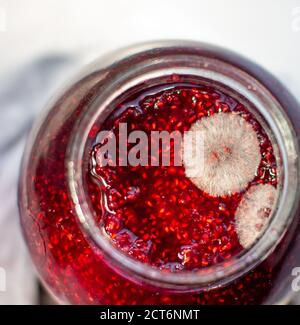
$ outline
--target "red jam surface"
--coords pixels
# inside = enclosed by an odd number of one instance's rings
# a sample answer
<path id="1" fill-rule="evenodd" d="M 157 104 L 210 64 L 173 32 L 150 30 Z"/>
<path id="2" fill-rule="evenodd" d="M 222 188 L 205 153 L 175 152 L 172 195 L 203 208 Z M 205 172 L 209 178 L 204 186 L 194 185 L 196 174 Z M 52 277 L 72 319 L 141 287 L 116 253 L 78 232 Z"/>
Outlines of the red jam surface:
<path id="1" fill-rule="evenodd" d="M 185 174 L 184 166 L 174 166 L 174 146 L 170 149 L 172 153 L 170 166 L 99 166 L 96 161 L 97 153 L 103 144 L 96 144 L 92 153 L 91 166 L 91 178 L 98 186 L 105 197 L 101 199 L 100 191 L 92 187 L 91 194 L 99 218 L 98 222 L 104 226 L 111 239 L 119 249 L 135 259 L 163 269 L 173 271 L 198 269 L 221 262 L 239 253 L 243 250 L 237 237 L 234 218 L 237 207 L 245 191 L 234 194 L 214 197 L 196 187 Z M 211 88 L 187 85 L 174 85 L 165 89 L 152 89 L 131 98 L 117 107 L 102 125 L 101 130 L 112 130 L 118 140 L 120 123 L 127 123 L 128 133 L 139 129 L 150 135 L 150 131 L 179 131 L 183 134 L 197 120 L 223 112 L 236 112 L 251 124 L 256 133 L 260 143 L 261 161 L 257 172 L 246 189 L 255 184 L 268 184 L 276 186 L 276 163 L 271 143 L 261 126 L 252 114 L 240 103 L 228 95 Z M 134 145 L 127 143 L 128 151 Z M 151 161 L 151 153 L 149 149 L 149 161 Z M 238 141 L 247 141 L 247 139 L 238 139 Z M 238 174 L 240 166 L 236 166 Z M 227 139 L 223 138 L 225 144 Z"/>
<path id="2" fill-rule="evenodd" d="M 79 117 L 99 93 L 96 74 L 78 83 L 56 102 L 37 134 L 29 156 L 21 187 L 22 203 L 20 207 L 23 229 L 33 260 L 44 283 L 60 301 L 75 304 L 250 304 L 263 302 L 276 282 L 277 271 L 282 263 L 278 263 L 286 249 L 285 244 L 254 269 L 226 286 L 201 292 L 186 290 L 176 292 L 139 281 L 134 274 L 118 270 L 108 257 L 86 237 L 79 224 L 74 205 L 70 196 L 66 166 L 68 157 L 66 153 L 72 133 Z M 90 198 L 97 213 L 99 227 L 103 226 L 116 247 L 135 259 L 154 266 L 172 271 L 197 269 L 220 262 L 241 251 L 233 223 L 234 210 L 244 193 L 238 193 L 229 197 L 211 197 L 197 188 L 184 176 L 183 167 L 128 167 L 102 168 L 92 164 L 86 172 Z M 160 89 L 155 89 L 137 95 L 128 102 L 119 105 L 100 128 L 90 133 L 94 139 L 101 128 L 116 131 L 120 121 L 128 122 L 131 129 L 140 128 L 146 131 L 166 129 L 185 130 L 196 120 L 220 112 L 236 111 L 252 124 L 260 139 L 261 160 L 257 175 L 252 182 L 276 185 L 276 167 L 272 147 L 268 138 L 261 126 L 245 107 L 232 98 L 216 90 L 193 85 L 176 84 Z M 114 213 L 110 213 L 101 203 L 101 192 L 107 197 L 109 207 Z M 97 139 L 91 149 L 90 160 L 97 150 Z M 107 181 L 109 186 L 103 186 L 103 180 Z"/>

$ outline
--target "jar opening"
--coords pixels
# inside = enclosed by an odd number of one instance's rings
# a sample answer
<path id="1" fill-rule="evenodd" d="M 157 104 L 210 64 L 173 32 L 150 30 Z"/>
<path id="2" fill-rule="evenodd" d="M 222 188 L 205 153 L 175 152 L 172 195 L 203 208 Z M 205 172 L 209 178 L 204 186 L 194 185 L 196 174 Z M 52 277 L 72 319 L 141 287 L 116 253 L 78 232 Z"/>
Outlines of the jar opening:
<path id="1" fill-rule="evenodd" d="M 212 58 L 207 56 L 205 48 L 190 47 L 182 48 L 162 44 L 157 51 L 149 51 L 150 59 L 147 55 L 147 51 L 130 56 L 116 64 L 113 68 L 114 73 L 108 74 L 106 85 L 92 103 L 85 114 L 80 120 L 69 144 L 67 165 L 68 173 L 69 188 L 79 220 L 89 237 L 105 254 L 110 261 L 125 273 L 131 272 L 144 281 L 171 288 L 184 287 L 202 289 L 226 284 L 252 269 L 270 254 L 284 235 L 285 231 L 292 220 L 294 205 L 297 198 L 297 167 L 296 163 L 297 151 L 292 128 L 279 103 L 265 87 L 248 73 L 217 57 Z M 268 227 L 254 245 L 237 255 L 220 263 L 193 271 L 165 272 L 133 259 L 123 253 L 114 246 L 104 230 L 98 227 L 91 205 L 87 196 L 87 188 L 85 182 L 85 172 L 89 163 L 88 159 L 94 140 L 89 137 L 90 131 L 95 125 L 101 124 L 114 108 L 127 97 L 137 92 L 157 85 L 174 83 L 174 76 L 178 76 L 181 82 L 194 82 L 213 87 L 227 93 L 244 104 L 257 119 L 264 129 L 271 140 L 275 153 L 278 172 L 277 198 Z M 196 53 L 190 53 L 194 48 Z"/>

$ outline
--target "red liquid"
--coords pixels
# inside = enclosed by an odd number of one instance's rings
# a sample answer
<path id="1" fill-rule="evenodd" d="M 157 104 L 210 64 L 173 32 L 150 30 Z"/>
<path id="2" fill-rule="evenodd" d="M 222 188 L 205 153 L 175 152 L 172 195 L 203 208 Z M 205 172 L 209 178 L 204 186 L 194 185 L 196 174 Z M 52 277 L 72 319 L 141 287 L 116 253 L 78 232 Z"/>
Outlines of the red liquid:
<path id="1" fill-rule="evenodd" d="M 213 197 L 197 188 L 186 176 L 183 166 L 175 167 L 173 163 L 174 149 L 171 145 L 171 167 L 160 166 L 156 167 L 151 166 L 101 167 L 95 163 L 97 154 L 101 147 L 100 143 L 94 147 L 92 170 L 98 185 L 104 193 L 106 204 L 101 204 L 101 210 L 98 209 L 99 223 L 104 223 L 105 230 L 109 234 L 116 246 L 133 258 L 160 268 L 173 270 L 196 269 L 221 262 L 242 251 L 235 230 L 235 211 L 245 191 L 229 196 Z M 128 133 L 139 129 L 149 135 L 151 131 L 187 132 L 195 121 L 222 112 L 238 112 L 255 130 L 260 141 L 261 160 L 257 176 L 247 185 L 264 184 L 276 185 L 276 163 L 271 143 L 263 129 L 250 112 L 233 98 L 213 89 L 202 87 L 169 85 L 168 90 L 152 89 L 139 95 L 120 105 L 105 121 L 100 130 L 112 130 L 118 140 L 119 123 L 127 123 Z M 91 192 L 96 210 L 101 200 L 100 192 L 93 188 Z M 133 144 L 127 144 L 129 151 Z M 238 141 L 247 141 L 247 139 L 238 139 Z M 149 163 L 151 155 L 149 150 Z"/>
<path id="2" fill-rule="evenodd" d="M 26 172 L 26 201 L 21 207 L 22 222 L 25 236 L 34 262 L 44 282 L 58 298 L 65 302 L 80 304 L 88 303 L 96 304 L 248 304 L 263 302 L 276 282 L 276 275 L 283 264 L 286 247 L 284 243 L 274 254 L 249 273 L 225 287 L 204 292 L 187 292 L 176 293 L 140 282 L 132 274 L 120 275 L 96 246 L 95 248 L 84 235 L 78 223 L 74 207 L 69 194 L 66 173 L 66 151 L 69 139 L 79 115 L 84 113 L 87 106 L 98 93 L 95 75 L 75 86 L 56 103 L 47 119 L 37 135 L 30 157 L 30 165 Z M 118 175 L 110 171 L 105 177 L 123 177 L 125 189 L 129 186 L 139 186 L 136 203 L 131 202 L 135 214 L 142 208 L 149 216 L 161 209 L 162 201 L 153 197 L 154 191 L 143 192 L 143 188 L 150 182 L 157 182 L 158 178 L 149 179 L 156 172 L 163 175 L 166 180 L 179 179 L 178 187 L 180 203 L 172 203 L 172 195 L 164 184 L 160 190 L 168 197 L 166 209 L 179 209 L 183 214 L 185 207 L 189 212 L 193 204 L 192 197 L 196 196 L 204 202 L 205 208 L 197 204 L 197 214 L 201 210 L 205 217 L 209 216 L 213 222 L 206 232 L 214 237 L 218 232 L 216 219 L 222 218 L 222 233 L 226 238 L 214 253 L 207 244 L 201 245 L 201 259 L 199 254 L 183 265 L 182 260 L 178 260 L 178 253 L 184 245 L 189 245 L 198 236 L 204 240 L 205 231 L 190 231 L 196 219 L 188 217 L 186 228 L 180 220 L 180 227 L 173 226 L 181 238 L 174 237 L 171 230 L 163 234 L 159 231 L 165 230 L 164 221 L 155 213 L 154 220 L 160 221 L 154 226 L 147 217 L 146 225 L 121 215 L 121 222 L 116 221 L 116 229 L 112 224 L 109 215 L 103 216 L 107 230 L 112 237 L 123 230 L 135 232 L 144 242 L 152 241 L 151 251 L 144 247 L 132 247 L 128 250 L 118 235 L 114 237 L 117 245 L 128 253 L 133 252 L 133 257 L 161 267 L 167 267 L 170 262 L 183 268 L 197 268 L 214 263 L 240 251 L 232 225 L 232 213 L 241 194 L 236 195 L 230 199 L 221 198 L 213 199 L 203 194 L 182 176 L 181 168 L 176 168 L 173 175 L 170 167 L 164 171 L 157 168 L 146 170 L 146 180 L 141 183 L 141 174 L 136 170 L 138 184 L 132 184 L 133 178 L 127 176 L 127 170 L 118 171 Z M 265 158 L 274 163 L 272 149 L 264 132 L 250 114 L 243 107 L 220 93 L 221 109 L 242 111 L 262 137 L 261 150 L 266 152 Z M 90 184 L 90 197 L 96 208 L 99 218 L 103 217 L 99 197 L 99 185 L 94 176 L 89 178 Z M 182 121 L 187 128 L 190 122 L 183 118 L 182 113 L 189 115 L 192 110 L 199 110 L 191 104 L 187 112 L 182 111 L 183 106 L 177 105 L 174 114 L 175 123 L 171 126 L 179 129 L 178 122 Z M 276 184 L 276 179 L 271 177 L 262 160 L 255 182 L 259 182 Z M 203 115 L 217 111 L 220 107 L 215 107 L 217 98 L 208 96 L 204 101 L 208 107 L 203 107 Z M 142 195 L 157 205 L 153 208 L 140 204 Z M 180 98 L 185 103 L 193 99 L 190 95 L 182 96 L 193 91 L 182 91 Z M 156 96 L 151 96 L 143 102 L 153 107 Z M 174 210 L 168 218 L 168 226 L 172 227 L 172 221 L 176 223 Z M 171 242 L 165 241 L 162 245 L 157 241 L 164 236 L 168 237 Z M 207 220 L 198 217 L 198 222 L 205 227 Z M 151 236 L 147 239 L 142 231 L 146 229 Z M 147 129 L 145 114 L 141 123 Z M 173 244 L 176 249 L 175 254 L 169 250 Z M 105 123 L 111 123 L 117 116 L 115 115 Z M 133 117 L 129 112 L 126 118 L 132 121 Z M 121 199 L 129 196 L 128 192 L 121 195 Z M 213 239 L 208 238 L 209 244 L 213 244 Z M 126 204 L 120 208 L 126 211 Z M 153 246 L 157 247 L 153 254 Z M 151 117 L 156 120 L 158 116 Z"/>

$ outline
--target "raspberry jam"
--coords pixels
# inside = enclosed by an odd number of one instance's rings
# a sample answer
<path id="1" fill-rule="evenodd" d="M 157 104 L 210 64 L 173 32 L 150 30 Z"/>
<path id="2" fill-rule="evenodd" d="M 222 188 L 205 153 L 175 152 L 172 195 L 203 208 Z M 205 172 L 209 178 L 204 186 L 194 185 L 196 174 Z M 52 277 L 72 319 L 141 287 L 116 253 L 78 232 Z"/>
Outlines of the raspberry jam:
<path id="1" fill-rule="evenodd" d="M 256 119 L 243 105 L 233 98 L 215 89 L 193 85 L 175 85 L 162 86 L 157 89 L 151 89 L 130 98 L 130 101 L 121 103 L 108 117 L 101 127 L 102 130 L 111 130 L 118 139 L 120 123 L 126 123 L 128 133 L 138 129 L 148 134 L 152 131 L 181 131 L 188 131 L 193 123 L 216 116 L 225 118 L 234 113 L 244 119 L 255 131 L 259 140 L 259 165 L 254 170 L 250 180 L 243 189 L 230 195 L 211 196 L 205 188 L 199 189 L 185 174 L 185 166 L 174 166 L 174 148 L 169 148 L 172 153 L 170 166 L 108 166 L 102 167 L 97 164 L 97 154 L 102 145 L 96 144 L 92 153 L 91 166 L 91 181 L 95 181 L 97 188 L 91 187 L 91 196 L 98 212 L 98 220 L 117 247 L 130 256 L 144 263 L 148 263 L 165 270 L 192 270 L 221 262 L 241 252 L 242 248 L 237 237 L 235 217 L 237 208 L 247 190 L 259 184 L 268 184 L 276 187 L 276 161 L 271 143 L 266 133 Z M 229 138 L 233 130 L 229 130 L 229 135 L 224 128 L 219 130 L 221 140 L 217 148 L 230 142 Z M 231 138 L 237 148 L 241 146 L 240 141 L 250 142 L 250 150 L 254 152 L 256 143 L 253 144 L 247 133 L 244 139 Z M 220 183 L 224 182 L 223 176 L 209 181 Z M 227 157 L 228 161 L 234 159 L 234 152 Z M 237 170 L 243 173 L 243 167 L 236 165 Z M 219 161 L 218 169 L 227 162 Z M 258 200 L 257 205 L 266 203 Z M 151 152 L 147 160 L 151 162 Z M 237 173 L 234 169 L 232 179 Z M 252 209 L 254 209 L 253 203 L 249 201 Z M 250 163 L 245 168 L 251 169 Z M 250 223 L 244 227 L 251 228 Z M 99 205 L 100 200 L 106 203 Z M 211 176 L 207 173 L 204 178 Z M 129 151 L 131 145 L 127 143 Z M 268 212 L 265 218 L 270 217 Z M 241 173 L 240 178 L 245 177 Z"/>
<path id="2" fill-rule="evenodd" d="M 98 62 L 91 66 L 50 104 L 49 109 L 36 123 L 31 133 L 24 156 L 20 180 L 19 203 L 22 228 L 31 256 L 41 280 L 58 302 L 77 304 L 255 304 L 280 302 L 290 294 L 292 269 L 300 264 L 298 251 L 300 246 L 299 225 L 299 195 L 297 188 L 299 182 L 298 147 L 294 129 L 289 119 L 298 109 L 292 97 L 266 72 L 238 56 L 224 50 L 195 43 L 162 43 L 128 51 L 125 57 L 111 55 L 111 62 L 105 66 Z M 167 146 L 161 145 L 155 155 L 152 151 L 155 131 L 180 134 L 183 140 L 179 144 L 172 138 Z M 128 136 L 121 147 L 119 137 L 124 125 Z M 134 131 L 142 132 L 147 141 L 135 141 Z M 115 152 L 102 150 L 115 140 Z M 295 124 L 299 132 L 300 126 L 296 113 Z M 193 155 L 201 147 L 202 156 Z M 199 133 L 204 142 L 197 142 Z M 104 140 L 102 131 L 109 136 Z"/>

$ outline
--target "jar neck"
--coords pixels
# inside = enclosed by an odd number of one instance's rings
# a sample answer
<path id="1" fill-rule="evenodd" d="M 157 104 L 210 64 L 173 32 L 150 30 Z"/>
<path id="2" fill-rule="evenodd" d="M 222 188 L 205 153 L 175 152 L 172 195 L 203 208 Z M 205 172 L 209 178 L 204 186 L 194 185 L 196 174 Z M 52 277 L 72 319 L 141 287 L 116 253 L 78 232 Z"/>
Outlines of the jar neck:
<path id="1" fill-rule="evenodd" d="M 293 219 L 299 200 L 299 191 L 298 187 L 299 177 L 298 146 L 293 128 L 281 105 L 272 94 L 264 85 L 251 75 L 236 65 L 231 61 L 252 65 L 247 61 L 225 50 L 197 43 L 167 43 L 145 45 L 123 52 L 124 59 L 119 60 L 119 55 L 111 56 L 111 62 L 107 62 L 107 67 L 102 67 L 101 73 L 105 71 L 101 87 L 101 91 L 94 101 L 90 103 L 87 109 L 76 125 L 69 146 L 67 158 L 68 182 L 71 195 L 79 221 L 86 235 L 116 268 L 125 275 L 130 274 L 143 281 L 157 286 L 180 290 L 193 289 L 206 289 L 226 284 L 246 273 L 264 260 L 274 249 L 282 238 Z M 280 193 L 274 213 L 267 229 L 255 245 L 240 256 L 233 257 L 225 262 L 192 272 L 184 271 L 176 273 L 163 272 L 150 266 L 134 260 L 120 251 L 108 240 L 104 230 L 99 229 L 94 218 L 95 214 L 90 205 L 84 181 L 84 177 L 93 139 L 88 138 L 90 131 L 94 125 L 100 124 L 124 97 L 148 87 L 171 82 L 174 75 L 200 78 L 206 84 L 223 88 L 237 95 L 250 106 L 259 113 L 277 151 L 277 163 L 281 170 L 279 182 Z M 92 69 L 98 70 L 97 62 Z"/>

